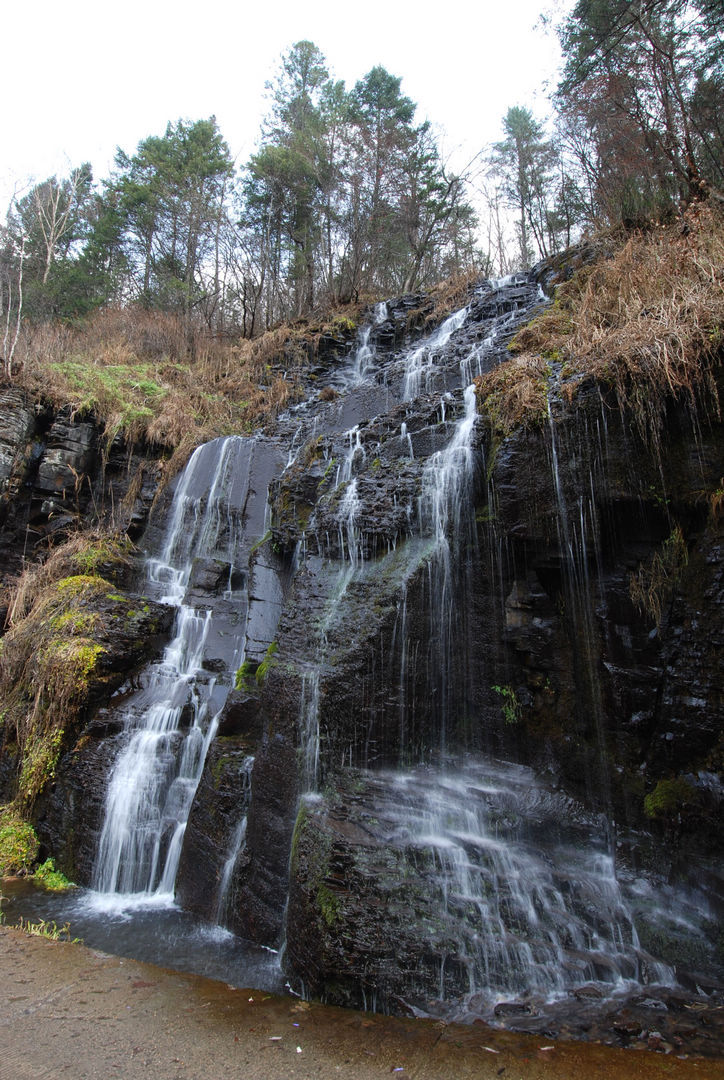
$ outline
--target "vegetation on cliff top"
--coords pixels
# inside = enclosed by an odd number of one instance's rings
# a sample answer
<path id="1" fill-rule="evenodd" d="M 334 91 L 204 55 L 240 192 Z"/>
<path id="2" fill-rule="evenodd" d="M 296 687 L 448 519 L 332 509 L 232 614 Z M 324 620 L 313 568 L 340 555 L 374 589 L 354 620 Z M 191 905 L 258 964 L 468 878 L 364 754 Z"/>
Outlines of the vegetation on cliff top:
<path id="1" fill-rule="evenodd" d="M 93 416 L 104 430 L 108 443 L 120 432 L 130 441 L 141 440 L 170 450 L 190 448 L 217 435 L 249 431 L 261 426 L 297 395 L 297 375 L 314 343 L 313 328 L 285 325 L 252 341 L 224 341 L 201 329 L 190 330 L 181 316 L 138 308 L 100 310 L 74 327 L 58 323 L 26 328 L 22 362 L 14 383 L 57 408 L 69 405 L 74 416 Z M 333 333 L 337 328 L 332 316 L 329 323 Z"/>
<path id="2" fill-rule="evenodd" d="M 511 359 L 477 380 L 480 409 L 502 437 L 518 426 L 538 421 L 546 415 L 548 381 L 555 365 L 563 393 L 571 400 L 590 376 L 614 391 L 620 406 L 631 411 L 643 438 L 655 445 L 660 437 L 666 402 L 673 397 L 713 415 L 719 415 L 719 401 L 714 373 L 724 354 L 724 214 L 711 204 L 694 203 L 676 224 L 658 226 L 605 240 L 609 254 L 577 269 L 570 279 L 557 286 L 554 304 L 519 332 L 510 344 Z"/>

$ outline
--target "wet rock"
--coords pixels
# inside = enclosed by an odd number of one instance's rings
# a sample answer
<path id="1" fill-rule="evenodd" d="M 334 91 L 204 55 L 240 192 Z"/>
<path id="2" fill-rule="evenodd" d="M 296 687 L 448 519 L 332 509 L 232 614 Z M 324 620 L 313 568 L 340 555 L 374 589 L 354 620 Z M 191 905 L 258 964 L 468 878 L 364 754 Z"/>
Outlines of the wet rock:
<path id="1" fill-rule="evenodd" d="M 117 755 L 122 747 L 121 737 L 96 737 L 89 733 L 80 737 L 70 751 L 63 755 L 58 763 L 55 782 L 47 787 L 41 795 L 35 810 L 35 827 L 44 852 L 52 855 L 56 866 L 71 880 L 80 885 L 91 885 L 92 878 L 104 816 L 108 776 Z"/>
<path id="2" fill-rule="evenodd" d="M 262 734 L 263 716 L 259 694 L 242 691 L 231 691 L 218 718 L 218 733 L 219 737 L 242 735 L 251 740 L 250 745 L 255 745 L 260 739 Z"/>
<path id="3" fill-rule="evenodd" d="M 622 1014 L 614 1022 L 612 1026 L 614 1031 L 618 1034 L 628 1039 L 639 1035 L 642 1031 L 642 1024 L 637 1020 Z"/>
<path id="4" fill-rule="evenodd" d="M 233 910 L 229 919 L 243 936 L 269 946 L 278 946 L 283 924 L 283 917 L 289 883 L 289 851 L 299 789 L 298 759 L 295 745 L 281 734 L 268 732 L 256 753 L 251 785 L 251 800 L 249 808 L 245 850 L 240 856 Z"/>
<path id="5" fill-rule="evenodd" d="M 252 754 L 257 740 L 246 737 L 219 736 L 210 747 L 188 820 L 176 884 L 176 899 L 183 907 L 209 922 L 219 921 L 223 914 L 226 900 L 231 918 L 222 920 L 228 925 L 233 924 L 235 879 L 230 868 L 228 878 L 224 880 L 226 861 L 238 853 L 233 843 L 241 844 L 240 829 L 248 811 Z M 229 895 L 221 895 L 222 884 Z"/>
<path id="6" fill-rule="evenodd" d="M 580 1000 L 600 1000 L 603 996 L 602 989 L 594 984 L 589 984 L 584 986 L 578 987 L 573 991 L 573 995 Z"/>
<path id="7" fill-rule="evenodd" d="M 57 858 L 57 866 L 71 879 L 82 885 L 90 882 L 103 816 L 109 771 L 123 740 L 119 722 L 110 705 L 114 691 L 120 688 L 131 673 L 161 651 L 173 618 L 172 609 L 143 597 L 111 593 L 97 599 L 99 620 L 94 634 L 102 650 L 89 683 L 88 704 L 74 726 L 66 725 L 63 744 L 69 748 L 61 757 L 53 780 L 42 794 L 34 809 L 34 820 L 39 838 L 47 851 Z"/>
<path id="8" fill-rule="evenodd" d="M 493 1015 L 496 1017 L 509 1017 L 526 1015 L 530 1015 L 534 1013 L 534 1007 L 528 1003 L 520 1002 L 500 1002 L 494 1006 Z"/>
<path id="9" fill-rule="evenodd" d="M 230 564 L 219 559 L 197 558 L 193 561 L 187 589 L 187 602 L 192 605 L 208 596 L 217 596 L 226 591 L 237 591 L 246 587 L 246 576 L 243 571 L 233 568 Z"/>

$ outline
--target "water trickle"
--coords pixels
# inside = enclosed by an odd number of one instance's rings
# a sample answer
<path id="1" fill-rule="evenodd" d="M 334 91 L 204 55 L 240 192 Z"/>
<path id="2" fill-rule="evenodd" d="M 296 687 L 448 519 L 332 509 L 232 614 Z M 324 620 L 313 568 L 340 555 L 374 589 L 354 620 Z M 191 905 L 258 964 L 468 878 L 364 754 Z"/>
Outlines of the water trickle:
<path id="1" fill-rule="evenodd" d="M 300 714 L 300 741 L 303 753 L 302 790 L 307 793 L 316 791 L 319 775 L 320 740 L 319 721 L 320 687 L 320 668 L 316 667 L 304 676 L 303 683 Z"/>
<path id="2" fill-rule="evenodd" d="M 348 484 L 340 503 L 338 518 L 340 538 L 340 550 L 343 556 L 354 570 L 363 560 L 362 536 L 358 524 L 358 519 L 361 508 L 361 503 L 358 493 L 358 481 L 355 477 Z"/>
<path id="3" fill-rule="evenodd" d="M 254 756 L 248 756 L 243 760 L 240 772 L 240 815 L 236 826 L 232 834 L 223 867 L 218 891 L 215 915 L 215 922 L 221 926 L 227 925 L 233 900 L 231 886 L 233 874 L 240 855 L 244 848 L 247 828 L 247 813 L 250 799 L 251 775 L 254 762 Z"/>
<path id="4" fill-rule="evenodd" d="M 366 323 L 359 331 L 358 344 L 353 356 L 349 380 L 349 385 L 357 385 L 364 382 L 370 375 L 376 355 L 376 350 L 374 344 L 370 344 L 370 339 L 374 331 L 388 320 L 388 308 L 386 303 L 382 302 L 375 305 L 374 313 L 372 321 Z"/>
<path id="5" fill-rule="evenodd" d="M 411 460 L 414 460 L 414 453 L 411 435 L 410 434 L 407 429 L 407 424 L 403 421 L 400 428 L 400 440 L 404 447 L 407 454 Z"/>
<path id="6" fill-rule="evenodd" d="M 601 561 L 598 555 L 599 533 L 594 485 L 591 475 L 591 497 L 580 494 L 572 505 L 567 498 L 559 461 L 558 434 L 551 407 L 550 393 L 546 399 L 550 438 L 550 460 L 557 513 L 557 529 L 567 613 L 576 645 L 574 656 L 577 696 L 577 709 L 581 724 L 591 725 L 594 739 L 597 745 L 601 768 L 596 770 L 596 775 L 586 777 L 590 797 L 593 802 L 610 808 L 610 791 L 607 783 L 606 752 L 603 717 L 602 691 L 599 674 L 600 650 L 593 600 L 591 563 Z"/>
<path id="7" fill-rule="evenodd" d="M 473 384 L 465 389 L 463 417 L 456 423 L 452 437 L 446 447 L 430 456 L 423 471 L 419 511 L 420 528 L 423 536 L 432 536 L 433 549 L 429 564 L 429 592 L 430 628 L 428 664 L 431 697 L 437 701 L 438 718 L 441 746 L 445 747 L 448 719 L 457 681 L 453 676 L 454 653 L 460 661 L 464 656 L 464 604 L 458 604 L 458 598 L 465 595 L 464 576 L 470 569 L 464 553 L 473 526 L 471 488 L 475 475 L 476 463 L 472 443 L 477 414 L 476 391 Z M 451 549 L 451 539 L 455 545 L 455 559 Z"/>
<path id="8" fill-rule="evenodd" d="M 406 359 L 403 389 L 404 400 L 410 400 L 431 389 L 430 385 L 438 353 L 445 347 L 454 333 L 462 327 L 469 313 L 469 307 L 467 306 L 456 312 L 443 322 L 434 333 L 410 353 Z"/>
<path id="9" fill-rule="evenodd" d="M 335 482 L 335 489 L 350 480 L 357 465 L 362 463 L 366 457 L 366 452 L 361 439 L 359 426 L 356 425 L 344 434 L 348 444 L 345 455 L 338 467 Z"/>

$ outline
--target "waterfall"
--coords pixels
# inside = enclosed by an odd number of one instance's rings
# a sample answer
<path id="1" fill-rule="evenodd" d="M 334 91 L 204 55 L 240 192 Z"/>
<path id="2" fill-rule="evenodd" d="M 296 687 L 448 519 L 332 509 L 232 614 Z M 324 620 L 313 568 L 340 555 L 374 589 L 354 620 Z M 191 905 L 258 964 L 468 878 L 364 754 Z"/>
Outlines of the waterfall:
<path id="1" fill-rule="evenodd" d="M 432 335 L 410 353 L 406 360 L 403 389 L 404 400 L 412 400 L 420 394 L 429 390 L 431 377 L 434 371 L 436 358 L 439 352 L 444 349 L 453 334 L 462 327 L 469 313 L 469 307 L 467 306 L 456 312 L 444 321 Z"/>
<path id="2" fill-rule="evenodd" d="M 371 774 L 368 781 L 371 798 L 368 811 L 381 825 L 390 847 L 407 853 L 411 864 L 424 867 L 427 894 L 436 906 L 441 941 L 455 942 L 454 951 L 441 951 L 439 998 L 446 998 L 446 966 L 464 972 L 466 998 L 481 995 L 489 1008 L 505 997 L 525 995 L 527 999 L 548 1000 L 563 996 L 573 987 L 589 981 L 608 984 L 610 991 L 649 982 L 674 985 L 673 970 L 653 959 L 641 948 L 630 903 L 617 879 L 613 860 L 606 849 L 606 822 L 586 814 L 570 800 L 539 785 L 531 769 L 501 762 L 470 760 L 444 770 L 428 768 L 390 774 Z"/>
<path id="3" fill-rule="evenodd" d="M 464 591 L 461 587 L 468 566 L 465 548 L 473 527 L 471 486 L 474 478 L 476 465 L 472 444 L 477 414 L 476 387 L 471 385 L 464 391 L 464 414 L 457 422 L 451 439 L 445 448 L 432 454 L 424 467 L 418 512 L 422 534 L 433 537 L 433 548 L 429 563 L 429 592 L 430 632 L 428 647 L 428 678 L 431 697 L 437 701 L 440 747 L 445 748 L 451 706 L 455 696 L 455 652 L 464 650 Z"/>
<path id="4" fill-rule="evenodd" d="M 232 436 L 197 448 L 178 483 L 160 552 L 147 560 L 147 586 L 177 608 L 174 636 L 160 660 L 147 669 L 144 687 L 123 706 L 124 740 L 111 774 L 92 885 L 102 903 L 171 903 L 185 827 L 208 749 L 230 684 L 203 669 L 204 657 L 215 627 L 212 610 L 199 610 L 183 602 L 196 559 L 223 557 L 229 564 L 229 591 L 234 578 L 233 557 L 240 544 L 243 511 L 248 495 L 248 440 Z M 234 671 L 243 658 L 243 623 L 224 645 L 229 670 Z"/>
<path id="5" fill-rule="evenodd" d="M 511 335 L 542 298 L 532 279 L 489 281 L 432 333 L 383 365 L 374 345 L 405 334 L 413 298 L 376 305 L 346 358 L 319 352 L 308 375 L 309 398 L 280 418 L 273 437 L 275 452 L 252 480 L 251 461 L 262 439 L 220 438 L 196 451 L 178 482 L 161 543 L 147 557 L 145 591 L 176 609 L 173 639 L 115 707 L 124 724 L 111 770 L 92 886 L 98 911 L 172 905 L 182 847 L 179 905 L 275 946 L 291 917 L 287 971 L 330 1000 L 362 1001 L 393 1009 L 401 1002 L 448 1017 L 489 1015 L 497 1002 L 557 1001 L 589 981 L 607 995 L 675 980 L 671 969 L 647 953 L 658 947 L 640 908 L 654 909 L 661 894 L 616 862 L 608 821 L 525 768 L 483 754 L 520 754 L 544 771 L 543 736 L 527 719 L 551 725 L 551 774 L 568 751 L 556 706 L 568 719 L 569 696 L 554 699 L 558 640 L 564 618 L 577 650 L 574 712 L 605 741 L 598 671 L 601 602 L 592 606 L 603 516 L 593 471 L 583 488 L 574 473 L 576 454 L 548 408 L 550 437 L 541 455 L 548 481 L 543 556 L 516 507 L 517 532 L 506 531 L 506 498 L 517 493 L 515 446 L 503 448 L 485 507 L 474 379 L 500 361 Z M 236 741 L 231 759 L 221 744 L 201 772 L 236 670 L 245 659 L 258 664 L 273 639 L 276 666 L 223 714 L 222 734 Z M 520 701 L 520 717 L 504 727 L 496 682 Z M 508 598 L 519 599 L 520 624 L 506 623 Z M 204 873 L 195 874 L 212 839 L 217 848 Z M 603 777 L 587 806 L 606 805 Z M 269 480 L 275 480 L 267 520 L 262 512 Z"/>

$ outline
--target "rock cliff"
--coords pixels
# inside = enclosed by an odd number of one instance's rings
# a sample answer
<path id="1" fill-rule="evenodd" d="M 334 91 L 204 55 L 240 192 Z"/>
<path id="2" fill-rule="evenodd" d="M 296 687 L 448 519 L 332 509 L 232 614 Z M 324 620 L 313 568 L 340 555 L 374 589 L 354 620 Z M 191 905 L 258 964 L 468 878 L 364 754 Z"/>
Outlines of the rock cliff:
<path id="1" fill-rule="evenodd" d="M 490 972 L 510 961 L 509 939 L 517 935 L 532 955 L 543 948 L 513 899 L 494 910 L 440 873 L 443 848 L 457 845 L 498 892 L 503 871 L 470 854 L 463 825 L 444 845 L 428 819 L 429 777 L 450 775 L 477 812 L 477 831 L 540 847 L 554 863 L 557 851 L 594 849 L 621 867 L 624 946 L 586 943 L 567 935 L 555 962 L 571 970 L 569 982 L 538 985 L 540 995 L 608 977 L 654 981 L 652 964 L 700 987 L 715 987 L 723 972 L 713 925 L 724 904 L 720 838 L 724 620 L 724 427 L 717 413 L 670 394 L 657 441 L 647 438 L 635 414 L 599 376 L 574 379 L 554 355 L 537 371 L 534 408 L 507 429 L 467 386 L 506 361 L 508 343 L 570 269 L 564 261 L 527 276 L 474 286 L 456 319 L 425 324 L 425 298 L 401 298 L 370 314 L 366 341 L 327 343 L 307 369 L 308 399 L 282 416 L 267 437 L 250 439 L 244 538 L 233 565 L 205 560 L 194 569 L 186 601 L 201 609 L 242 604 L 246 659 L 226 700 L 189 816 L 175 890 L 182 905 L 272 947 L 285 938 L 287 971 L 309 992 L 333 1001 L 393 1010 L 432 1009 L 432 999 L 465 1000 L 466 1017 L 492 1009 L 490 995 L 474 1000 L 485 977 L 502 994 L 521 991 Z M 109 516 L 136 540 L 142 535 L 156 490 L 157 462 L 116 442 L 104 448 L 92 423 L 50 413 L 10 388 L 1 402 L 2 538 L 6 579 L 16 576 L 28 551 L 89 516 Z M 118 749 L 118 702 L 142 676 L 136 627 L 130 629 L 122 668 L 128 678 L 86 711 L 33 812 L 41 841 L 75 880 L 89 882 L 108 776 Z M 701 918 L 688 934 L 651 914 L 657 889 L 695 896 Z M 517 773 L 472 781 L 465 768 L 476 759 L 517 762 Z M 572 923 L 587 905 L 567 863 L 554 887 L 571 896 Z M 486 975 L 476 945 L 480 919 L 499 926 Z M 229 656 L 208 646 L 203 668 L 230 684 Z M 5 742 L 4 797 L 15 792 L 11 739 Z M 150 551 L 164 514 L 161 498 L 142 543 Z M 636 900 L 637 873 L 652 892 Z M 395 784 L 418 794 L 404 802 Z"/>

